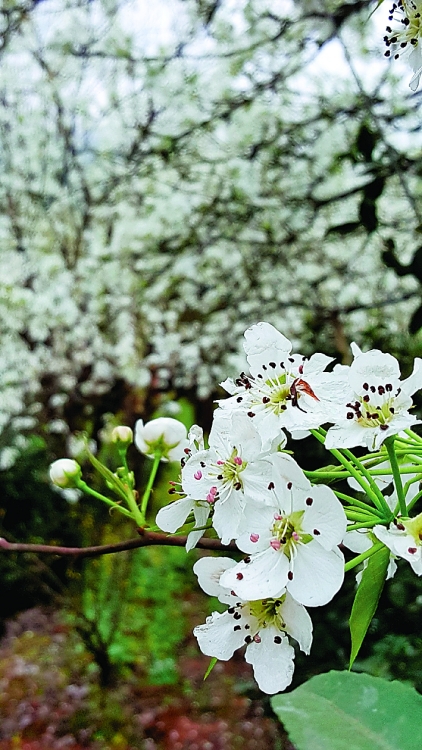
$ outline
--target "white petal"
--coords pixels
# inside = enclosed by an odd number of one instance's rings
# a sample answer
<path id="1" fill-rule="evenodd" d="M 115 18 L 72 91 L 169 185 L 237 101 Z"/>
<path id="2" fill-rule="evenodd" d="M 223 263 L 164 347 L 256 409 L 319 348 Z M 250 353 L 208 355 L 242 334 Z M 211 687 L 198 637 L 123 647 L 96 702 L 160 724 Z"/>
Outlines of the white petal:
<path id="1" fill-rule="evenodd" d="M 195 627 L 193 632 L 198 641 L 199 646 L 202 652 L 207 655 L 225 661 L 231 658 L 235 650 L 241 647 L 245 642 L 245 637 L 248 632 L 244 628 L 245 621 L 243 617 L 236 621 L 227 611 L 222 614 L 215 612 L 207 619 L 205 624 Z M 239 624 L 241 629 L 234 630 Z"/>
<path id="2" fill-rule="evenodd" d="M 204 533 L 202 530 L 198 531 L 193 530 L 188 534 L 185 549 L 186 547 L 186 552 L 189 552 L 196 547 L 197 544 L 202 537 Z"/>
<path id="3" fill-rule="evenodd" d="M 209 478 L 209 468 L 210 462 L 218 460 L 213 450 L 204 450 L 196 453 L 189 458 L 182 470 L 182 488 L 185 493 L 198 500 L 205 499 L 212 485 L 216 483 Z"/>
<path id="4" fill-rule="evenodd" d="M 244 347 L 248 361 L 250 365 L 255 365 L 259 368 L 261 364 L 271 360 L 274 354 L 276 362 L 282 353 L 282 359 L 289 356 L 292 346 L 291 342 L 273 326 L 266 322 L 261 322 L 247 329 L 244 335 L 245 340 Z"/>
<path id="5" fill-rule="evenodd" d="M 236 542 L 237 546 L 243 551 L 250 554 L 257 553 L 268 549 L 272 534 L 271 530 L 274 522 L 274 514 L 279 512 L 278 506 L 270 506 L 247 503 L 245 507 L 240 529 L 242 533 L 238 535 Z M 256 535 L 256 541 L 251 541 L 251 535 Z"/>
<path id="6" fill-rule="evenodd" d="M 330 551 L 325 550 L 317 542 L 313 541 L 308 544 L 299 546 L 293 566 L 293 579 L 287 581 L 287 588 L 295 600 L 306 606 L 321 606 L 329 602 L 341 587 L 344 577 L 344 558 L 340 551 L 336 548 Z"/>
<path id="7" fill-rule="evenodd" d="M 212 523 L 223 545 L 229 545 L 232 539 L 236 539 L 238 535 L 239 525 L 242 517 L 244 506 L 244 501 L 242 493 L 233 490 L 227 499 L 223 502 L 219 500 L 215 503 Z"/>
<path id="8" fill-rule="evenodd" d="M 400 377 L 400 370 L 398 362 L 392 355 L 373 349 L 356 357 L 350 368 L 349 381 L 356 393 L 361 393 L 362 389 L 363 383 L 367 382 L 371 385 L 384 385 L 389 382 L 393 385 L 397 385 Z"/>
<path id="9" fill-rule="evenodd" d="M 210 505 L 195 502 L 194 505 L 193 510 L 195 518 L 195 527 L 188 535 L 186 546 L 187 553 L 193 549 L 204 534 L 204 530 L 202 528 L 198 531 L 195 531 L 196 527 L 203 527 L 205 525 L 211 510 Z"/>
<path id="10" fill-rule="evenodd" d="M 401 386 L 402 390 L 406 395 L 411 396 L 418 390 L 422 388 L 422 359 L 416 358 L 414 362 L 414 366 L 412 374 L 406 379 L 401 382 Z"/>
<path id="11" fill-rule="evenodd" d="M 220 578 L 223 572 L 228 569 L 235 566 L 236 562 L 230 558 L 222 557 L 216 557 L 208 556 L 199 559 L 193 566 L 193 572 L 197 575 L 199 584 L 206 594 L 212 596 L 219 597 L 222 592 L 223 588 L 220 583 Z"/>
<path id="12" fill-rule="evenodd" d="M 325 448 L 329 450 L 333 448 L 348 448 L 360 446 L 368 446 L 368 438 L 371 446 L 377 433 L 376 428 L 368 428 L 362 427 L 353 420 L 349 420 L 351 421 L 333 425 L 328 431 L 325 440 Z M 369 448 L 373 450 L 374 448 Z"/>
<path id="13" fill-rule="evenodd" d="M 183 526 L 194 506 L 194 500 L 189 497 L 185 497 L 169 504 L 159 510 L 156 519 L 157 526 L 164 531 L 173 533 Z"/>
<path id="14" fill-rule="evenodd" d="M 345 535 L 343 542 L 344 546 L 351 550 L 353 552 L 359 554 L 367 550 L 371 547 L 373 543 L 369 537 L 367 529 L 356 530 L 348 531 Z"/>
<path id="15" fill-rule="evenodd" d="M 241 562 L 223 574 L 220 579 L 221 585 L 235 592 L 238 596 L 247 601 L 253 601 L 270 597 L 278 597 L 286 586 L 289 567 L 289 559 L 281 552 L 270 548 L 264 551 L 252 556 L 249 563 Z"/>
<path id="16" fill-rule="evenodd" d="M 302 522 L 302 529 L 310 534 L 315 535 L 315 530 L 319 532 L 317 540 L 320 545 L 329 550 L 341 543 L 346 532 L 347 520 L 343 507 L 331 489 L 325 485 L 313 486 L 308 497 L 305 501 L 306 507 Z M 309 505 L 311 500 L 314 501 Z"/>
<path id="17" fill-rule="evenodd" d="M 283 690 L 291 683 L 294 671 L 294 649 L 290 646 L 286 637 L 282 637 L 279 631 L 273 627 L 269 627 L 260 631 L 261 643 L 253 641 L 247 648 L 245 659 L 253 667 L 255 680 L 262 691 L 268 694 L 274 694 Z M 282 638 L 281 643 L 275 643 L 274 638 Z"/>
<path id="18" fill-rule="evenodd" d="M 286 632 L 297 641 L 302 651 L 309 655 L 312 642 L 312 638 L 313 628 L 312 621 L 305 607 L 294 600 L 292 596 L 287 591 L 286 597 L 281 607 L 281 614 L 286 626 Z"/>
<path id="19" fill-rule="evenodd" d="M 278 453 L 271 456 L 271 461 L 274 468 L 273 480 L 275 485 L 275 490 L 279 497 L 286 497 L 287 484 L 291 482 L 296 487 L 306 490 L 311 489 L 311 484 L 305 475 L 303 471 L 292 457 L 284 453 Z"/>

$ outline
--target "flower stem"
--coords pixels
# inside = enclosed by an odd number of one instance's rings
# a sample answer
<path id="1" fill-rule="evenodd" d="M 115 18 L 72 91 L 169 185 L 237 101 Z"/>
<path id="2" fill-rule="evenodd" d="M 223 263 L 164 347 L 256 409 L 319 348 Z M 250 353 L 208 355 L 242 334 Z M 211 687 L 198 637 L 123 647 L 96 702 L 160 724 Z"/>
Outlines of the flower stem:
<path id="1" fill-rule="evenodd" d="M 147 485 L 143 494 L 140 506 L 140 511 L 142 515 L 144 524 L 145 522 L 145 517 L 148 504 L 151 492 L 156 476 L 159 464 L 162 456 L 162 451 L 155 454 L 153 463 Z"/>
<path id="2" fill-rule="evenodd" d="M 372 516 L 376 513 L 380 519 L 384 519 L 384 514 L 379 510 L 355 498 L 353 498 L 348 495 L 336 490 L 333 490 L 336 496 L 340 499 L 346 502 L 352 506 L 360 510 L 356 512 L 362 512 Z M 349 511 L 349 508 L 344 509 Z"/>
<path id="3" fill-rule="evenodd" d="M 115 502 L 88 486 L 82 479 L 77 482 L 77 487 L 84 492 L 104 502 L 112 508 L 117 510 L 124 515 L 128 517 L 132 518 L 132 514 L 118 503 Z"/>
<path id="4" fill-rule="evenodd" d="M 351 476 L 355 478 L 365 492 L 382 515 L 383 518 L 391 519 L 392 515 L 390 510 L 381 492 L 367 470 L 355 456 L 347 449 L 340 450 L 334 449 L 329 449 L 332 454 L 348 471 Z M 320 430 L 310 430 L 311 434 L 323 444 L 325 443 L 325 438 L 323 434 Z"/>
<path id="5" fill-rule="evenodd" d="M 376 520 L 360 522 L 348 525 L 347 530 L 348 531 L 350 531 L 365 528 L 371 528 L 379 523 L 379 519 L 376 519 Z"/>
<path id="6" fill-rule="evenodd" d="M 407 516 L 407 510 L 405 496 L 398 462 L 394 446 L 394 436 L 393 436 L 384 441 L 388 454 L 393 474 L 394 482 L 396 488 L 401 516 Z"/>
<path id="7" fill-rule="evenodd" d="M 352 560 L 345 564 L 345 572 L 349 571 L 374 554 L 380 550 L 384 546 L 382 542 L 377 542 L 371 547 L 367 550 L 356 557 Z"/>

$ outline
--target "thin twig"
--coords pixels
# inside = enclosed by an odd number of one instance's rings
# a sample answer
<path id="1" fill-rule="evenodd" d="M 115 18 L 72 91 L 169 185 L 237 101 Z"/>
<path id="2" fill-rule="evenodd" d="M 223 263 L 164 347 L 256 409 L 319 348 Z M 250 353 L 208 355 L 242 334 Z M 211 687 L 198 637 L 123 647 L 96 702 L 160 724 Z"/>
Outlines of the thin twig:
<path id="1" fill-rule="evenodd" d="M 7 552 L 21 552 L 43 554 L 52 554 L 60 556 L 89 557 L 94 557 L 153 545 L 182 547 L 186 545 L 187 536 L 169 536 L 163 533 L 151 532 L 139 529 L 139 537 L 120 542 L 114 544 L 83 547 L 67 547 L 41 544 L 19 543 L 12 543 L 0 537 L 0 550 Z M 197 548 L 219 551 L 235 552 L 239 551 L 235 544 L 223 545 L 220 540 L 203 537 L 197 543 Z"/>

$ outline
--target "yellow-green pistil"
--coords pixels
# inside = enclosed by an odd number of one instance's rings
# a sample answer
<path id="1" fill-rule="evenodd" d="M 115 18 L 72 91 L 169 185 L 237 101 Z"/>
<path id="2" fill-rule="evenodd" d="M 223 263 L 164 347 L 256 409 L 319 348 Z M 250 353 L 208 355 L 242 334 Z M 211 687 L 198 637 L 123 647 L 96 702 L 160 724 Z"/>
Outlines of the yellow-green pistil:
<path id="1" fill-rule="evenodd" d="M 268 599 L 250 602 L 249 603 L 250 614 L 257 619 L 259 628 L 274 625 L 277 629 L 285 631 L 286 625 L 281 614 L 281 608 L 286 596 L 285 594 L 277 599 Z"/>
<path id="2" fill-rule="evenodd" d="M 306 544 L 313 540 L 313 536 L 303 531 L 301 526 L 305 510 L 292 512 L 287 518 L 280 515 L 275 516 L 272 528 L 272 538 L 269 545 L 276 550 L 282 549 L 283 552 L 290 560 L 295 554 L 296 547 L 299 543 Z"/>
<path id="3" fill-rule="evenodd" d="M 239 456 L 237 448 L 235 446 L 229 458 L 224 461 L 217 461 L 218 470 L 219 472 L 216 476 L 216 478 L 226 484 L 227 483 L 233 486 L 238 490 L 243 489 L 243 484 L 241 476 L 241 472 L 246 468 L 247 462 Z"/>

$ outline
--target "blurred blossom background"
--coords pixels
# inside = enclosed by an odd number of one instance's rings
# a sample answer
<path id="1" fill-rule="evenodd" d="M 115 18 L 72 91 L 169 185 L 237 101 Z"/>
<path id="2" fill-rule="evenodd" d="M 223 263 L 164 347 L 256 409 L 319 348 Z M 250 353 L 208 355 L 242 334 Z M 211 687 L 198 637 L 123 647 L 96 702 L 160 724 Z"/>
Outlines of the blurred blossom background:
<path id="1" fill-rule="evenodd" d="M 303 355 L 321 351 L 349 364 L 350 342 L 391 352 L 400 359 L 404 377 L 422 348 L 422 171 L 421 92 L 408 89 L 412 73 L 404 58 L 393 62 L 384 57 L 388 5 L 358 0 L 3 0 L 0 16 L 0 534 L 10 540 L 85 546 L 134 536 L 134 530 L 73 490 L 53 491 L 48 482 L 48 463 L 65 455 L 78 458 L 84 448 L 78 433 L 84 431 L 102 460 L 116 466 L 110 439 L 112 427 L 159 415 L 179 417 L 188 427 L 195 421 L 208 430 L 220 382 L 245 368 L 241 337 L 248 326 L 264 319 L 280 329 Z M 204 684 L 208 660 L 200 654 L 190 630 L 219 605 L 201 594 L 190 570 L 199 552 L 152 548 L 85 562 L 7 554 L 1 555 L 0 750 L 54 748 L 181 749 L 292 748 L 241 658 L 217 666 Z M 401 578 L 388 583 L 358 665 L 376 675 L 403 678 L 422 690 L 421 634 L 422 586 L 404 570 Z M 344 667 L 349 641 L 347 626 L 353 577 L 333 604 L 315 613 L 315 646 L 305 665 L 298 654 L 294 686 L 318 672 Z M 167 501 L 168 480 L 177 478 L 177 466 L 161 467 L 153 512 Z M 148 472 L 148 461 L 134 452 L 131 459 L 141 486 Z M 298 451 L 318 451 L 305 440 Z"/>

